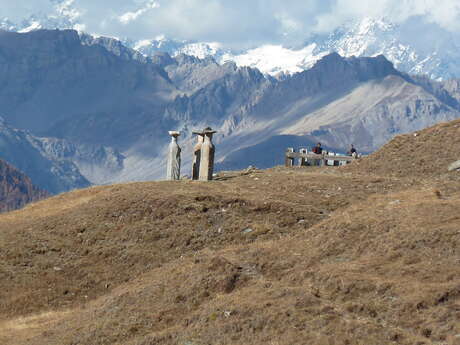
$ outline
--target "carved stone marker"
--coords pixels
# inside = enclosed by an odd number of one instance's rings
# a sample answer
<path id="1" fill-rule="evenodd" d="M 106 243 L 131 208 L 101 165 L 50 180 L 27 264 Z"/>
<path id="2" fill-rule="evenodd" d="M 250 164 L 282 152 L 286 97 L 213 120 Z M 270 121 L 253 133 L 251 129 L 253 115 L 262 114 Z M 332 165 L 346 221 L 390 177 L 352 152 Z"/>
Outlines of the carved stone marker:
<path id="1" fill-rule="evenodd" d="M 199 180 L 204 181 L 208 181 L 212 180 L 213 176 L 214 160 L 215 152 L 215 148 L 212 142 L 212 137 L 215 131 L 208 127 L 203 132 L 204 136 L 204 140 L 201 147 L 201 157 L 199 169 Z"/>
<path id="2" fill-rule="evenodd" d="M 198 180 L 199 178 L 200 167 L 201 159 L 201 151 L 202 145 L 204 141 L 204 133 L 202 132 L 194 132 L 192 133 L 197 135 L 197 142 L 193 150 L 192 174 L 192 180 Z"/>
<path id="3" fill-rule="evenodd" d="M 169 135 L 171 136 L 171 142 L 169 146 L 167 161 L 167 180 L 180 180 L 181 155 L 181 149 L 177 143 L 177 139 L 180 135 L 180 132 L 174 131 L 169 131 Z"/>

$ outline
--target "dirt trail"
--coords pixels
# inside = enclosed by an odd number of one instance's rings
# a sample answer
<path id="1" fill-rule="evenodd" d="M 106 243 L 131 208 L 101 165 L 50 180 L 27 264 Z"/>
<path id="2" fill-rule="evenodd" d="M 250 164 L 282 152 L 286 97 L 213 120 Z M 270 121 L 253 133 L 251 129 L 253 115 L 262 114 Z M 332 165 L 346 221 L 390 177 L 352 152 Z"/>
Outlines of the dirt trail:
<path id="1" fill-rule="evenodd" d="M 48 311 L 46 312 L 25 317 L 19 317 L 12 320 L 0 321 L 0 344 L 4 345 L 17 344 L 27 344 L 34 338 L 46 334 L 46 330 L 53 328 L 62 318 L 71 314 L 71 311 L 62 311 L 56 312 Z"/>

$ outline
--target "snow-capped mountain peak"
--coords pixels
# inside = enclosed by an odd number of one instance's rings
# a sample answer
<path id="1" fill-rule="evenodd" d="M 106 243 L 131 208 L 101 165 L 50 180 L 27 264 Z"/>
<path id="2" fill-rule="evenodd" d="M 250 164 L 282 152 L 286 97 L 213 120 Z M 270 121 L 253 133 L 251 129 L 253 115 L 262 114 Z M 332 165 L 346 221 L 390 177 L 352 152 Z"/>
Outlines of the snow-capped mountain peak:
<path id="1" fill-rule="evenodd" d="M 242 50 L 232 49 L 219 42 L 202 42 L 171 39 L 162 35 L 152 39 L 136 40 L 129 38 L 122 40 L 123 44 L 146 56 L 153 56 L 159 52 L 165 52 L 174 57 L 180 54 L 191 55 L 202 59 L 211 56 L 218 62 L 234 61 L 238 66 L 249 66 L 258 69 L 265 74 L 276 75 L 280 73 L 291 74 L 308 69 L 323 56 L 331 52 L 336 52 L 345 57 L 356 56 L 372 56 L 384 55 L 400 70 L 413 74 L 425 74 L 432 78 L 441 80 L 460 76 L 460 38 L 437 25 L 426 21 L 422 18 L 414 17 L 402 23 L 394 23 L 386 18 L 364 18 L 346 23 L 329 34 L 312 36 L 302 44 L 293 48 L 271 43 Z M 73 0 L 54 0 L 54 13 L 33 15 L 20 23 L 15 23 L 7 18 L 0 19 L 0 29 L 10 31 L 27 32 L 38 29 L 71 28 L 85 32 L 85 26 L 79 22 L 80 14 L 73 5 Z"/>
<path id="2" fill-rule="evenodd" d="M 414 19 L 409 23 L 395 24 L 385 18 L 364 18 L 360 20 L 351 21 L 341 26 L 329 34 L 314 36 L 306 41 L 301 48 L 290 48 L 282 45 L 268 44 L 241 51 L 226 49 L 224 45 L 218 43 L 192 42 L 173 40 L 169 40 L 164 37 L 153 40 L 137 42 L 130 46 L 145 55 L 151 56 L 159 51 L 168 52 L 172 57 L 182 53 L 202 58 L 211 56 L 218 62 L 234 61 L 238 66 L 249 66 L 258 69 L 265 74 L 276 75 L 280 73 L 292 74 L 308 69 L 323 56 L 331 52 L 336 52 L 345 57 L 358 56 L 356 57 L 385 55 L 398 69 L 413 74 L 426 74 L 433 79 L 447 79 L 460 76 L 460 67 L 457 63 L 460 58 L 460 39 L 452 37 L 450 33 L 438 27 L 436 33 L 436 40 L 420 40 L 419 36 L 425 31 L 433 35 L 433 27 L 420 20 Z M 418 27 L 415 31 L 412 26 Z"/>
<path id="3" fill-rule="evenodd" d="M 134 42 L 130 42 L 129 40 L 125 41 L 126 44 L 146 56 L 152 56 L 159 52 L 166 52 L 174 57 L 181 54 L 184 54 L 197 57 L 203 59 L 209 56 L 214 56 L 217 60 L 229 50 L 225 50 L 222 44 L 217 42 L 193 42 L 167 39 L 163 34 L 151 40 L 142 40 Z"/>

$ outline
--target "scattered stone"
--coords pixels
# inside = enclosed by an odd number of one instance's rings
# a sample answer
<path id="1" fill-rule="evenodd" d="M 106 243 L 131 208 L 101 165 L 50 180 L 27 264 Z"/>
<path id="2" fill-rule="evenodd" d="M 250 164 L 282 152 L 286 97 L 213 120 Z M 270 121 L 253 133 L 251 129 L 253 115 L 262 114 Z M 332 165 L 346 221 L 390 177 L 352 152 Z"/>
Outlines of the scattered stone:
<path id="1" fill-rule="evenodd" d="M 457 161 L 453 163 L 448 167 L 448 171 L 451 171 L 460 170 L 460 160 Z"/>
<path id="2" fill-rule="evenodd" d="M 62 271 L 62 268 L 58 267 L 54 267 L 54 269 L 53 267 L 54 271 Z"/>
<path id="3" fill-rule="evenodd" d="M 259 169 L 251 165 L 250 166 L 241 172 L 242 177 L 243 176 L 248 175 L 254 174 L 253 173 L 258 171 Z M 251 177 L 253 177 L 252 175 Z"/>
<path id="4" fill-rule="evenodd" d="M 442 199 L 442 195 L 440 191 L 436 189 L 434 190 L 433 191 L 435 195 L 438 199 Z"/>
<path id="5" fill-rule="evenodd" d="M 247 228 L 243 230 L 242 233 L 243 233 L 247 234 L 253 232 L 253 229 L 249 228 Z"/>

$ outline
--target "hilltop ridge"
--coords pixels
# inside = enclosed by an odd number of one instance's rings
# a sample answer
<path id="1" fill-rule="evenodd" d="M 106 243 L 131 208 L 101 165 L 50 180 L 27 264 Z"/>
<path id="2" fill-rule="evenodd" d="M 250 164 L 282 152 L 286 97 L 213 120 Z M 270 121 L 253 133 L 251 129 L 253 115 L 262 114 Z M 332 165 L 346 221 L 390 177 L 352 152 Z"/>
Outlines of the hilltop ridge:
<path id="1" fill-rule="evenodd" d="M 454 162 L 460 159 L 460 120 L 453 120 L 455 121 L 446 122 L 412 133 L 398 136 L 369 157 L 370 158 L 360 161 L 358 164 L 345 168 L 354 171 L 374 173 L 379 175 L 416 178 L 430 178 L 439 179 L 442 175 L 456 176 L 447 172 L 448 166 Z"/>
<path id="2" fill-rule="evenodd" d="M 438 159 L 435 149 L 425 154 L 417 175 L 396 175 L 377 169 L 370 171 L 367 167 L 384 158 L 388 167 L 399 171 L 390 150 L 401 138 L 396 140 L 357 164 L 341 168 L 280 168 L 220 173 L 215 181 L 208 183 L 189 181 L 136 183 L 90 188 L 61 195 L 0 217 L 0 341 L 5 345 L 40 344 L 58 345 L 83 344 L 255 344 L 329 344 L 459 344 L 460 291 L 459 244 L 460 173 L 444 173 L 423 169 Z M 436 137 L 457 129 L 458 121 L 428 129 L 422 136 L 434 133 Z M 457 150 L 452 150 L 443 160 L 456 160 Z"/>

